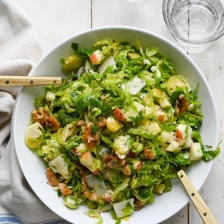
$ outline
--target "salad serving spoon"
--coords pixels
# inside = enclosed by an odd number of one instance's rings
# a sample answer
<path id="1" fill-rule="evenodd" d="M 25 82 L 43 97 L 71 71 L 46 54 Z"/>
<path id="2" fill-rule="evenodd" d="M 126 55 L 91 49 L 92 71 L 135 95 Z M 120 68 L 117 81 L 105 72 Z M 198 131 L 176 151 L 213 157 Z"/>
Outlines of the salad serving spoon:
<path id="1" fill-rule="evenodd" d="M 219 224 L 218 222 L 206 204 L 202 198 L 189 179 L 186 174 L 183 170 L 181 170 L 177 173 L 187 192 L 189 196 L 197 210 L 205 224 Z"/>
<path id="2" fill-rule="evenodd" d="M 55 85 L 60 85 L 61 83 L 61 77 L 40 77 L 22 76 L 0 76 L 0 86 L 37 86 L 50 85 L 54 84 Z"/>

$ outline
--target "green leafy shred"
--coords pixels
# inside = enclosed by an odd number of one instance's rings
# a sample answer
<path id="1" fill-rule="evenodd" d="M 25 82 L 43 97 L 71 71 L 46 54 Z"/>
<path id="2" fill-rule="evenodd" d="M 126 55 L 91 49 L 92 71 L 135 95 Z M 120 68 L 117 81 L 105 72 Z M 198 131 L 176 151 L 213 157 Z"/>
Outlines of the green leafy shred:
<path id="1" fill-rule="evenodd" d="M 202 157 L 204 161 L 209 161 L 217 157 L 220 153 L 220 145 L 222 142 L 221 140 L 215 150 L 205 150 L 204 146 L 203 149 L 203 157 Z"/>
<path id="2" fill-rule="evenodd" d="M 77 51 L 79 47 L 79 44 L 78 43 L 74 43 L 74 41 L 71 45 L 72 49 L 75 51 Z"/>
<path id="3" fill-rule="evenodd" d="M 90 211 L 83 213 L 86 215 L 90 217 L 90 218 L 94 218 L 99 220 L 95 223 L 98 224 L 103 224 L 103 220 L 99 212 L 92 210 L 88 210 Z"/>
<path id="4" fill-rule="evenodd" d="M 133 212 L 134 208 L 130 203 L 126 203 L 128 204 L 122 209 L 122 211 L 125 217 L 128 216 L 130 216 Z"/>

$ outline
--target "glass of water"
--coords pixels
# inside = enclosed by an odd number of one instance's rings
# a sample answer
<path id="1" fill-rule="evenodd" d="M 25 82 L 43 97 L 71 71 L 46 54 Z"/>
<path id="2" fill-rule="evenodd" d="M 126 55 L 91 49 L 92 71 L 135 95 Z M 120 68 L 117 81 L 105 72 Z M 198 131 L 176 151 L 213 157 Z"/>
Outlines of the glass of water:
<path id="1" fill-rule="evenodd" d="M 171 33 L 174 38 L 179 42 L 182 47 L 191 52 L 198 52 L 203 50 L 209 47 L 211 43 L 221 37 L 224 33 L 224 9 L 222 0 L 163 0 L 163 15 L 165 22 Z"/>

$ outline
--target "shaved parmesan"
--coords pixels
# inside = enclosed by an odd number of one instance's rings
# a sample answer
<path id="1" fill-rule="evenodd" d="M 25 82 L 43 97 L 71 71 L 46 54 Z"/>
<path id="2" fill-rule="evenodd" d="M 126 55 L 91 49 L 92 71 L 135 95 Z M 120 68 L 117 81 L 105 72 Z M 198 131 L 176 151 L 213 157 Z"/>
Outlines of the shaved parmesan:
<path id="1" fill-rule="evenodd" d="M 106 186 L 103 180 L 98 179 L 96 175 L 90 174 L 91 175 L 87 175 L 86 178 L 86 182 L 89 188 L 90 188 L 94 189 L 95 193 L 99 196 L 103 196 L 106 192 L 107 191 Z"/>
<path id="2" fill-rule="evenodd" d="M 85 72 L 85 67 L 83 66 L 81 67 L 80 67 L 76 74 L 77 77 L 81 77 L 79 76 Z"/>
<path id="3" fill-rule="evenodd" d="M 68 178 L 69 174 L 68 169 L 68 165 L 61 156 L 59 156 L 53 160 L 49 163 L 49 165 L 55 173 L 59 173 L 66 179 Z"/>
<path id="4" fill-rule="evenodd" d="M 132 81 L 128 82 L 129 87 L 130 91 L 130 94 L 135 95 L 139 92 L 140 92 L 143 87 L 144 89 L 144 87 L 146 84 L 146 82 L 142 80 L 137 77 L 134 77 L 134 79 Z"/>
<path id="5" fill-rule="evenodd" d="M 134 198 L 130 199 L 117 203 L 113 204 L 114 209 L 117 217 L 119 218 L 122 217 L 127 216 L 124 211 L 124 209 L 128 204 L 128 203 L 132 206 L 134 207 L 134 199 L 132 199 Z"/>
<path id="6" fill-rule="evenodd" d="M 107 58 L 99 67 L 99 73 L 102 74 L 103 74 L 106 69 L 110 66 L 112 66 L 113 70 L 117 69 L 116 68 L 116 66 L 115 61 L 113 56 L 111 56 Z"/>

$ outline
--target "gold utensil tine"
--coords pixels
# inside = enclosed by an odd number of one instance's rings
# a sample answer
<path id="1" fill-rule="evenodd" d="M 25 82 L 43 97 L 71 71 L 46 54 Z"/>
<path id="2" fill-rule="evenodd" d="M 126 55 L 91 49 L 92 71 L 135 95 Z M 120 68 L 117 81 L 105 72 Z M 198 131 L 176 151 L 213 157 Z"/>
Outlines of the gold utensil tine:
<path id="1" fill-rule="evenodd" d="M 184 171 L 182 170 L 181 170 L 177 173 L 187 192 L 197 210 L 205 224 L 219 224 L 218 222 L 203 200 L 200 195 L 191 182 Z"/>
<path id="2" fill-rule="evenodd" d="M 61 83 L 61 77 L 38 77 L 20 76 L 0 76 L 0 86 L 34 86 L 51 85 L 60 85 Z"/>

